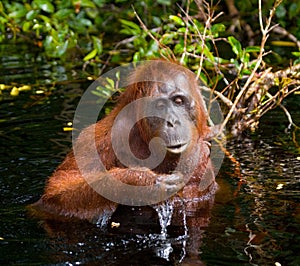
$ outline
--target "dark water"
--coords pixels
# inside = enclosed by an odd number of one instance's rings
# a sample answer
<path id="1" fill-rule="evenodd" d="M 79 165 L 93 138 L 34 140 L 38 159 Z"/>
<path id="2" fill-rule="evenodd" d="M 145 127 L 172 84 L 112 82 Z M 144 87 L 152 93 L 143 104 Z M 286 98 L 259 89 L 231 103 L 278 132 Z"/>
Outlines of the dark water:
<path id="1" fill-rule="evenodd" d="M 184 265 L 274 265 L 300 265 L 300 203 L 300 131 L 288 130 L 285 116 L 278 109 L 263 119 L 259 130 L 254 134 L 242 136 L 240 140 L 232 140 L 227 144 L 227 148 L 241 164 L 239 176 L 229 159 L 225 159 L 217 179 L 220 186 L 214 205 L 210 212 L 210 222 L 207 227 L 197 227 L 188 232 L 189 237 L 184 239 L 181 228 L 167 228 L 170 235 L 166 240 L 159 236 L 160 228 L 156 218 L 150 210 L 143 213 L 145 219 L 139 218 L 139 210 L 120 210 L 116 222 L 119 218 L 125 225 L 124 230 L 102 230 L 95 225 L 84 222 L 75 221 L 69 222 L 43 221 L 29 217 L 26 210 L 27 205 L 36 201 L 41 195 L 46 179 L 60 162 L 65 154 L 71 146 L 71 134 L 63 129 L 72 118 L 79 97 L 89 83 L 67 84 L 58 86 L 51 93 L 37 94 L 33 91 L 23 93 L 17 97 L 10 97 L 7 91 L 2 92 L 0 106 L 0 265 L 177 265 L 180 261 Z M 46 83 L 51 80 L 68 80 L 75 74 L 54 63 L 50 64 L 27 48 L 23 50 L 19 47 L 15 56 L 6 55 L 1 58 L 1 72 L 0 83 L 9 84 L 14 81 L 18 83 Z M 300 96 L 285 103 L 293 115 L 295 122 L 300 124 Z"/>

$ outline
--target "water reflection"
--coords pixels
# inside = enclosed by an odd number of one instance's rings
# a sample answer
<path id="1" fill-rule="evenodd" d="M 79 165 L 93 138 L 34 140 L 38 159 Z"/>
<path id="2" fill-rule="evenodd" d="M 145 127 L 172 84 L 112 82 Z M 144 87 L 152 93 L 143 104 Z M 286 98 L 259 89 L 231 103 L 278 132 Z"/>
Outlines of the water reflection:
<path id="1" fill-rule="evenodd" d="M 159 218 L 155 210 L 151 207 L 135 207 L 119 206 L 117 210 L 112 217 L 109 225 L 113 224 L 119 224 L 119 227 L 111 226 L 106 229 L 100 228 L 85 221 L 64 218 L 56 219 L 44 217 L 42 221 L 42 226 L 47 233 L 50 243 L 53 262 L 68 262 L 72 263 L 79 262 L 97 262 L 103 265 L 131 265 L 145 261 L 146 265 L 150 265 L 149 260 L 160 265 L 172 265 L 178 263 L 188 263 L 191 265 L 202 265 L 199 254 L 203 233 L 209 222 L 209 213 L 214 201 L 210 201 L 192 202 L 193 207 L 196 212 L 190 212 L 187 214 L 180 209 L 174 209 L 171 226 L 168 227 L 167 234 L 161 234 L 161 228 L 159 222 Z"/>
<path id="2" fill-rule="evenodd" d="M 276 261 L 282 265 L 295 265 L 299 264 L 300 259 L 295 248 L 299 248 L 299 239 L 296 234 L 299 229 L 299 198 L 300 194 L 299 187 L 299 175 L 297 174 L 300 164 L 296 154 L 284 152 L 281 147 L 273 143 L 275 138 L 267 138 L 260 135 L 254 135 L 247 138 L 229 143 L 230 150 L 240 162 L 242 177 L 246 182 L 241 188 L 239 193 L 233 193 L 234 197 L 226 203 L 217 196 L 216 203 L 212 216 L 212 222 L 208 228 L 206 236 L 206 243 L 202 257 L 210 263 L 218 265 L 224 260 L 229 261 L 228 257 L 253 265 L 275 265 Z M 224 250 L 220 257 L 216 258 L 206 252 L 207 248 L 211 252 L 215 250 Z M 238 184 L 230 174 L 232 184 Z M 219 232 L 218 236 L 211 232 Z M 264 133 L 263 126 L 260 132 Z M 225 174 L 223 170 L 220 177 Z M 212 238 L 215 246 L 211 244 Z"/>

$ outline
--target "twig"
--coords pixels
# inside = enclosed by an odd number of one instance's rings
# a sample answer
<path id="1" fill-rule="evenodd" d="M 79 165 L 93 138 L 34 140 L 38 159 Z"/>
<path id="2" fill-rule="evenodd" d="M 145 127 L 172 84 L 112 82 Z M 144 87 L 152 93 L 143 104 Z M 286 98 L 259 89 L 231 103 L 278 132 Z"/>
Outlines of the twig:
<path id="1" fill-rule="evenodd" d="M 297 37 L 290 33 L 285 29 L 279 26 L 278 27 L 274 29 L 274 32 L 279 34 L 283 36 L 284 37 L 286 36 L 288 38 L 293 42 L 294 42 L 297 47 L 300 48 L 300 42 L 297 38 Z"/>
<path id="2" fill-rule="evenodd" d="M 185 21 L 186 26 L 184 34 L 184 46 L 182 55 L 180 60 L 180 64 L 183 64 L 184 63 L 184 59 L 187 51 L 187 38 L 189 30 L 188 29 L 188 22 Z M 189 12 L 190 0 L 188 0 L 187 6 L 186 8 L 186 12 L 184 13 L 189 14 Z M 180 5 L 179 8 L 181 9 Z"/>
<path id="3" fill-rule="evenodd" d="M 279 106 L 285 113 L 287 117 L 290 124 L 291 125 L 295 127 L 296 128 L 300 128 L 293 122 L 292 117 L 286 108 L 281 104 L 279 104 Z"/>
<path id="4" fill-rule="evenodd" d="M 258 56 L 257 61 L 255 66 L 243 87 L 237 95 L 233 104 L 222 124 L 220 130 L 223 131 L 226 125 L 231 117 L 233 112 L 241 98 L 248 88 L 262 62 L 262 59 L 264 54 L 264 50 L 265 44 L 269 36 L 269 34 L 268 34 L 274 27 L 275 26 L 271 27 L 270 28 L 272 19 L 275 13 L 276 8 L 278 7 L 282 0 L 275 0 L 275 2 L 269 14 L 269 19 L 268 17 L 266 25 L 264 28 L 262 16 L 261 0 L 259 0 L 259 20 L 262 34 L 262 38 L 260 48 L 260 52 Z"/>
<path id="5" fill-rule="evenodd" d="M 224 101 L 224 105 L 225 103 L 229 108 L 233 106 L 233 104 L 231 100 L 222 94 L 222 93 L 215 90 L 214 89 L 213 94 L 215 94 L 217 96 L 214 100 L 213 98 L 214 101 L 217 97 L 220 98 L 223 103 Z M 212 90 L 211 89 L 204 86 L 201 86 L 201 89 L 208 92 L 212 92 Z"/>
<path id="6" fill-rule="evenodd" d="M 175 56 L 171 49 L 168 47 L 164 45 L 158 40 L 157 39 L 146 26 L 143 22 L 141 18 L 139 16 L 134 8 L 135 7 L 132 7 L 135 15 L 141 25 L 141 26 L 143 29 L 158 45 L 160 47 L 168 52 L 168 56 L 172 57 L 171 58 L 167 58 L 162 54 L 160 55 L 166 59 L 171 59 L 173 61 L 177 61 Z"/>

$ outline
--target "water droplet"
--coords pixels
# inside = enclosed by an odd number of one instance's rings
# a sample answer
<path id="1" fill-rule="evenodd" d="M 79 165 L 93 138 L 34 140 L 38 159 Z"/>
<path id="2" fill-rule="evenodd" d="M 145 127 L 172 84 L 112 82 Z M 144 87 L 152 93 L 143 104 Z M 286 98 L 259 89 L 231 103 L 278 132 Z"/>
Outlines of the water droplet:
<path id="1" fill-rule="evenodd" d="M 168 200 L 166 200 L 166 201 L 158 205 L 155 205 L 154 208 L 158 214 L 160 224 L 161 228 L 161 234 L 163 238 L 166 238 L 167 234 L 167 225 L 168 227 L 171 223 L 174 207 L 172 201 Z"/>

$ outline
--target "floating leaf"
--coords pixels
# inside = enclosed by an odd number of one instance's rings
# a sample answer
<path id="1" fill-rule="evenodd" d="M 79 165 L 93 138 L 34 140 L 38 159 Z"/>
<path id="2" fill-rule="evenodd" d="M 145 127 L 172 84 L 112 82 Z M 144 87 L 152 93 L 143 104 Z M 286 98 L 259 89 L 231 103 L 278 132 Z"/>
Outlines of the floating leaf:
<path id="1" fill-rule="evenodd" d="M 281 183 L 277 185 L 276 189 L 279 190 L 283 188 L 284 186 L 285 185 Z"/>
<path id="2" fill-rule="evenodd" d="M 0 84 L 0 90 L 3 90 L 11 88 L 11 86 L 3 84 Z"/>
<path id="3" fill-rule="evenodd" d="M 10 93 L 11 96 L 18 96 L 19 94 L 19 89 L 17 87 L 13 87 Z"/>
<path id="4" fill-rule="evenodd" d="M 112 222 L 111 223 L 111 228 L 116 228 L 120 227 L 120 223 Z"/>
<path id="5" fill-rule="evenodd" d="M 19 91 L 27 91 L 31 90 L 31 86 L 27 85 L 22 85 L 24 86 L 19 87 Z"/>
<path id="6" fill-rule="evenodd" d="M 63 131 L 67 132 L 68 131 L 72 131 L 73 129 L 73 127 L 63 127 Z"/>

